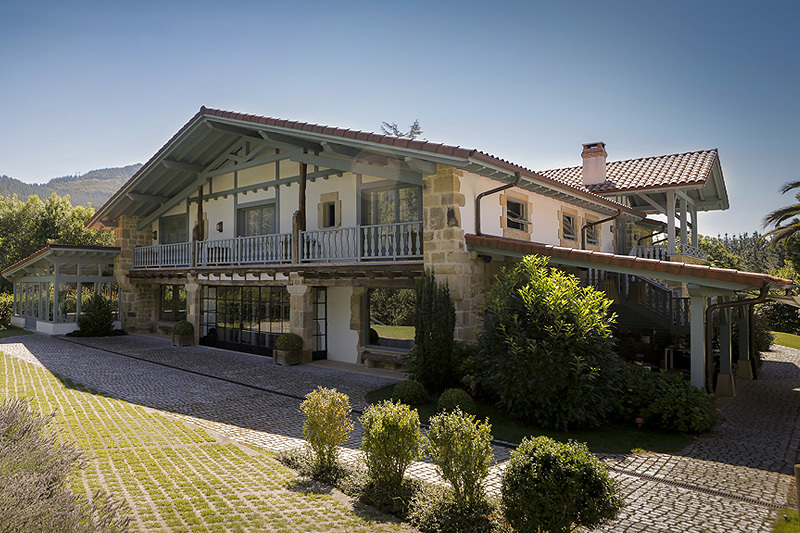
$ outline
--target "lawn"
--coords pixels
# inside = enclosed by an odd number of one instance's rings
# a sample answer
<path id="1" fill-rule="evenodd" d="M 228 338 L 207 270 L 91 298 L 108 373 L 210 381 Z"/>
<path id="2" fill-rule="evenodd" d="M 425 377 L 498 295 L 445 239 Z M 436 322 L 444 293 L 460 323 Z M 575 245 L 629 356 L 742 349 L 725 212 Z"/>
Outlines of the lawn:
<path id="1" fill-rule="evenodd" d="M 26 335 L 32 334 L 33 333 L 16 327 L 10 326 L 5 328 L 0 328 L 0 339 L 2 339 L 15 336 Z"/>
<path id="2" fill-rule="evenodd" d="M 33 408 L 47 413 L 56 411 L 54 423 L 63 438 L 74 440 L 87 456 L 88 466 L 74 479 L 73 489 L 90 499 L 95 490 L 103 488 L 128 505 L 132 530 L 161 532 L 174 531 L 330 531 L 334 532 L 396 530 L 404 526 L 389 521 L 372 509 L 356 506 L 324 489 L 313 486 L 276 461 L 269 452 L 229 441 L 220 442 L 203 430 L 194 429 L 159 412 L 106 396 L 16 358 L 0 353 L 0 398 L 28 398 Z"/>
<path id="3" fill-rule="evenodd" d="M 377 331 L 380 337 L 405 340 L 414 340 L 415 336 L 415 330 L 414 326 L 398 326 L 376 325 L 370 326 Z"/>
<path id="4" fill-rule="evenodd" d="M 783 346 L 798 349 L 800 349 L 800 336 L 782 332 L 772 332 L 775 336 L 774 343 Z"/>
<path id="5" fill-rule="evenodd" d="M 598 453 L 619 454 L 645 451 L 667 453 L 678 451 L 696 439 L 692 435 L 669 433 L 616 425 L 609 425 L 594 429 L 578 431 L 557 431 L 539 428 L 523 421 L 513 419 L 486 402 L 477 401 L 477 417 L 481 419 L 489 418 L 494 438 L 518 445 L 524 437 L 544 435 L 560 441 L 574 440 L 586 442 L 592 452 Z M 387 386 L 368 392 L 365 398 L 370 404 L 390 398 L 394 385 Z M 436 414 L 437 406 L 435 400 L 423 405 L 414 407 L 419 411 L 420 421 L 426 424 L 431 415 Z"/>

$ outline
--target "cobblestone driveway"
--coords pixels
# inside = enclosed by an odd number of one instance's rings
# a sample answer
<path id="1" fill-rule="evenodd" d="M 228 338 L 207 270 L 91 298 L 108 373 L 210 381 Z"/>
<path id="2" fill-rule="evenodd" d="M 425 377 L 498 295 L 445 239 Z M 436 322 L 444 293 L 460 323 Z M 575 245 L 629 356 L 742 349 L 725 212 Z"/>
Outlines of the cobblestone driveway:
<path id="1" fill-rule="evenodd" d="M 353 373 L 312 365 L 286 368 L 274 365 L 269 358 L 199 347 L 176 349 L 162 339 L 138 336 L 76 340 L 33 335 L 2 340 L 2 351 L 44 366 L 50 370 L 122 399 L 161 410 L 228 437 L 275 450 L 298 446 L 302 437 L 302 419 L 298 412 L 299 398 L 319 385 L 336 388 L 348 394 L 356 408 L 364 407 L 364 392 L 394 381 L 388 378 Z M 718 531 L 735 532 L 768 531 L 775 507 L 786 505 L 791 485 L 791 474 L 800 442 L 800 351 L 776 346 L 761 371 L 760 378 L 746 385 L 725 412 L 728 420 L 711 434 L 700 439 L 677 454 L 645 454 L 603 457 L 620 485 L 627 504 L 618 520 L 601 531 Z M 498 490 L 498 473 L 509 451 L 498 447 L 494 452 L 498 463 L 488 481 L 488 490 Z M 345 454 L 354 458 L 361 439 L 361 430 L 358 426 L 345 446 Z M 430 465 L 417 462 L 409 471 L 413 475 L 430 479 L 435 476 Z M 172 368 L 153 365 L 147 360 L 241 383 L 231 383 Z"/>

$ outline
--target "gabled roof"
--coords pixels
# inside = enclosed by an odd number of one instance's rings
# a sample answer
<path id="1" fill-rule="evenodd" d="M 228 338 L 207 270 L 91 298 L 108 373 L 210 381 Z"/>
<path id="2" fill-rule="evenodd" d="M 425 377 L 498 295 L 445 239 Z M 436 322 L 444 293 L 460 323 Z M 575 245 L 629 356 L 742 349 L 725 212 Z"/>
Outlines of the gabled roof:
<path id="1" fill-rule="evenodd" d="M 204 176 L 222 172 L 222 166 L 233 159 L 224 159 L 242 141 L 280 147 L 283 152 L 296 151 L 290 158 L 295 162 L 312 161 L 323 173 L 330 164 L 338 165 L 340 170 L 347 167 L 345 163 L 364 154 L 392 159 L 396 171 L 421 181 L 422 174 L 435 173 L 436 164 L 449 165 L 502 182 L 512 182 L 516 171 L 522 174 L 521 188 L 564 200 L 598 212 L 612 214 L 622 209 L 623 216 L 637 219 L 643 217 L 642 213 L 610 198 L 605 198 L 585 189 L 552 179 L 528 169 L 475 149 L 360 131 L 201 107 L 200 111 L 175 134 L 145 165 L 103 205 L 87 223 L 89 227 L 103 227 L 123 214 L 137 216 L 143 219 L 141 226 L 164 211 L 164 205 L 178 196 L 182 200 L 204 183 Z M 316 164 L 323 160 L 329 164 Z"/>
<path id="2" fill-rule="evenodd" d="M 709 266 L 642 258 L 638 257 L 564 247 L 492 236 L 466 234 L 465 238 L 467 246 L 478 251 L 492 252 L 517 257 L 534 254 L 550 257 L 553 264 L 592 268 L 609 271 L 635 274 L 660 279 L 693 283 L 725 290 L 736 290 L 760 288 L 766 283 L 776 288 L 784 289 L 793 285 L 794 281 L 765 274 L 718 268 Z"/>
<path id="3" fill-rule="evenodd" d="M 97 259 L 95 262 L 99 263 L 105 260 L 113 261 L 113 258 L 122 250 L 118 247 L 109 247 L 89 245 L 57 244 L 50 244 L 27 257 L 6 268 L 0 272 L 4 277 L 8 277 L 20 270 L 31 266 L 42 261 L 48 261 L 52 262 L 56 259 L 72 257 Z"/>
<path id="4" fill-rule="evenodd" d="M 606 182 L 596 184 L 584 185 L 581 166 L 541 171 L 539 173 L 552 179 L 605 196 L 632 196 L 638 193 L 651 195 L 677 189 L 687 191 L 700 205 L 701 210 L 728 209 L 727 192 L 725 188 L 717 149 L 690 152 L 618 161 L 606 162 Z M 633 202 L 632 207 L 643 208 L 645 204 Z"/>

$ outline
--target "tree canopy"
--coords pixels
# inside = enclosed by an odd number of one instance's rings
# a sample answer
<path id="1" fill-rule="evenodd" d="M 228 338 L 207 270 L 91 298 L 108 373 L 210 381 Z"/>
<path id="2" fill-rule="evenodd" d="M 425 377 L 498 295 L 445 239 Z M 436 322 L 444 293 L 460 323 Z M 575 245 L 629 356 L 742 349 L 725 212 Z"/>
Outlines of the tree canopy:
<path id="1" fill-rule="evenodd" d="M 409 127 L 409 131 L 405 132 L 401 131 L 396 123 L 382 122 L 381 126 L 381 130 L 383 134 L 414 139 L 420 136 L 423 132 L 419 123 L 419 119 L 416 119 Z"/>

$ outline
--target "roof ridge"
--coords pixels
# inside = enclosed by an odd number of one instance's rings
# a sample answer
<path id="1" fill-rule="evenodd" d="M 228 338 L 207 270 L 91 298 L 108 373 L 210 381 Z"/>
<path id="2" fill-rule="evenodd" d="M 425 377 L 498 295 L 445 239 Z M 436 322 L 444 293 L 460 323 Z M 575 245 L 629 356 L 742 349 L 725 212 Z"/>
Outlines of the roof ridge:
<path id="1" fill-rule="evenodd" d="M 718 148 L 713 148 L 709 149 L 703 149 L 690 151 L 659 155 L 646 156 L 635 158 L 620 160 L 608 161 L 607 164 L 615 164 L 636 162 L 656 159 L 705 153 L 716 153 L 718 156 Z M 574 165 L 574 166 L 554 168 L 538 171 L 543 173 L 550 172 L 557 172 L 581 167 L 581 165 Z"/>

